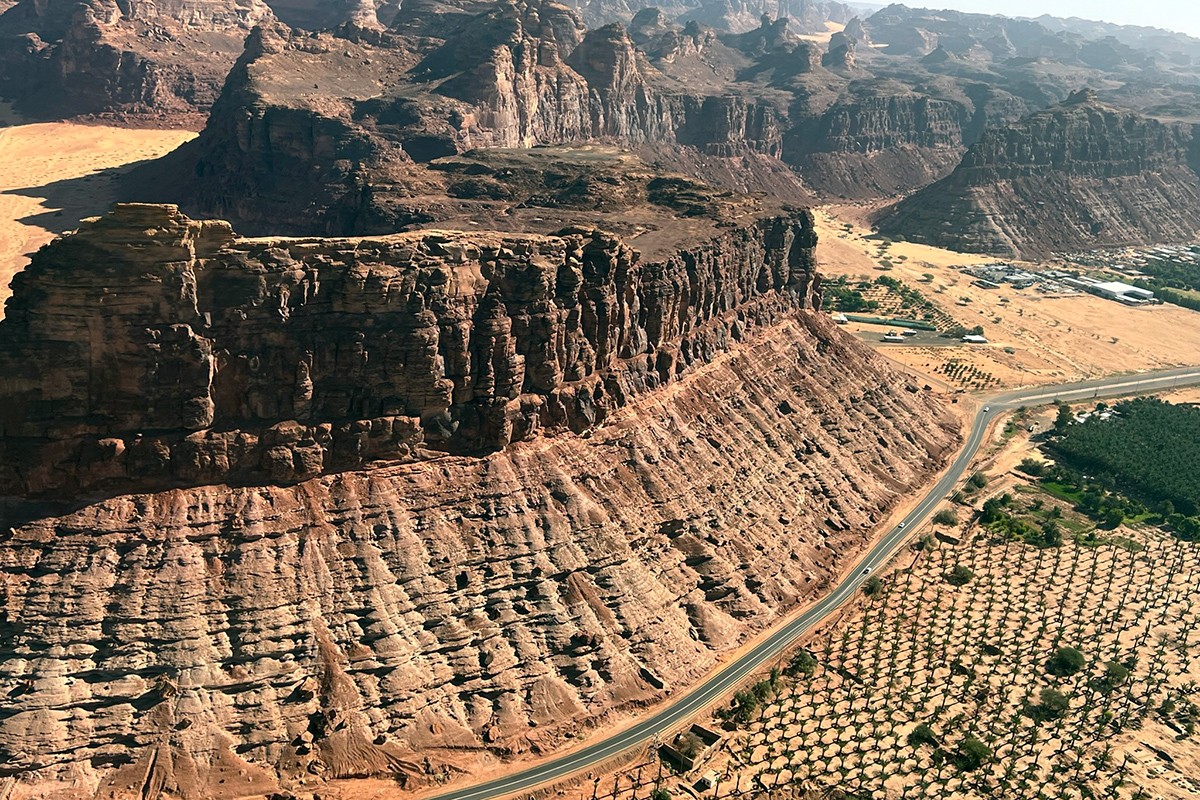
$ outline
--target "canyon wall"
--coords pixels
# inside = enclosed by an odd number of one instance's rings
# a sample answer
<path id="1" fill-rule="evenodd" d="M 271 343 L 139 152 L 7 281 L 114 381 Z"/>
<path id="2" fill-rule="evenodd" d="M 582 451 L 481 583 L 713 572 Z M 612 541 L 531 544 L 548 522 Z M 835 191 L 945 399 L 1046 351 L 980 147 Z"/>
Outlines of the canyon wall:
<path id="1" fill-rule="evenodd" d="M 118 3 L 111 0 L 45 0 L 22 0 L 0 15 L 0 95 L 15 101 L 19 111 L 35 118 L 106 114 L 135 114 L 147 121 L 195 121 L 194 113 L 209 109 L 252 27 L 272 14 L 262 0 L 170 0 L 154 3 Z"/>
<path id="2" fill-rule="evenodd" d="M 1196 140 L 1193 126 L 1166 123 L 1105 107 L 1092 92 L 1082 90 L 1057 107 L 1028 116 L 1016 125 L 988 129 L 950 176 L 929 186 L 897 204 L 879 223 L 882 232 L 961 251 L 1036 258 L 1057 252 L 1099 247 L 1193 240 L 1200 232 L 1200 176 L 1196 171 Z"/>
<path id="3" fill-rule="evenodd" d="M 300 480 L 384 458 L 408 458 L 420 447 L 467 453 L 496 450 L 546 431 L 586 431 L 639 393 L 664 385 L 731 346 L 750 328 L 772 323 L 791 309 L 812 307 L 817 296 L 811 216 L 768 219 L 650 264 L 612 235 L 582 228 L 551 237 L 425 232 L 359 240 L 239 240 L 225 223 L 191 221 L 171 206 L 127 205 L 44 248 L 16 280 L 0 334 L 0 494 L 59 497 L 102 490 L 143 490 L 202 483 Z"/>
<path id="4" fill-rule="evenodd" d="M 54 511 L 52 501 L 8 507 L 0 531 L 0 786 L 12 800 L 95 798 L 237 798 L 249 795 L 362 796 L 342 782 L 378 776 L 409 790 L 453 779 L 512 755 L 553 750 L 601 722 L 690 684 L 752 635 L 827 588 L 892 506 L 919 488 L 955 449 L 960 435 L 941 398 L 915 385 L 818 311 L 810 217 L 767 220 L 646 264 L 624 244 L 592 229 L 556 236 L 437 232 L 337 241 L 236 238 L 224 223 L 190 221 L 171 208 L 130 205 L 43 250 L 18 284 L 0 331 L 4 428 L 7 491 L 78 493 L 74 510 Z"/>

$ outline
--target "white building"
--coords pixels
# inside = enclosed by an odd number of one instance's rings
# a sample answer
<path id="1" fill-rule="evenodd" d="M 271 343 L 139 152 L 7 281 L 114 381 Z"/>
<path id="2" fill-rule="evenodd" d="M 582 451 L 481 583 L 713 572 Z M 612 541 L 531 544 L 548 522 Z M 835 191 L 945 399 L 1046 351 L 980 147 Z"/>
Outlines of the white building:
<path id="1" fill-rule="evenodd" d="M 1137 305 L 1153 302 L 1156 298 L 1153 292 L 1120 282 L 1098 282 L 1088 287 L 1090 291 L 1100 295 L 1126 304 Z"/>

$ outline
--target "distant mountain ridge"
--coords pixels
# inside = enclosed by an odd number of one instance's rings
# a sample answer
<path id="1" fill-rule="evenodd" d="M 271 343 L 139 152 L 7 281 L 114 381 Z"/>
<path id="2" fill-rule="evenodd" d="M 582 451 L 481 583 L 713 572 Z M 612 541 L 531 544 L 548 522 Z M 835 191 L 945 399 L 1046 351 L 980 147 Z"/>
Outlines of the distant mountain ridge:
<path id="1" fill-rule="evenodd" d="M 1200 234 L 1200 143 L 1195 126 L 1164 123 L 1099 103 L 1094 92 L 1083 89 L 1059 106 L 1033 114 L 1015 124 L 987 130 L 949 176 L 901 201 L 879 221 L 881 232 L 961 251 L 1032 257 L 1089 247 L 1192 240 Z"/>

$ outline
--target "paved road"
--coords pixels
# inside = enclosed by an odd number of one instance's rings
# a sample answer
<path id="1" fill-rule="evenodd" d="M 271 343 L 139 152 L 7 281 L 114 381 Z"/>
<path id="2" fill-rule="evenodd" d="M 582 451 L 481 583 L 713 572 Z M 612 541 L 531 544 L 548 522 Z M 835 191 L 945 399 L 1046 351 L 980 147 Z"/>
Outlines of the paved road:
<path id="1" fill-rule="evenodd" d="M 431 800 L 491 800 L 535 788 L 594 767 L 626 751 L 673 730 L 728 693 L 783 652 L 792 643 L 828 617 L 857 592 L 870 573 L 887 562 L 902 545 L 911 531 L 928 517 L 964 475 L 985 438 L 990 425 L 1000 412 L 1020 407 L 1047 404 L 1059 399 L 1071 401 L 1147 392 L 1200 383 L 1200 368 L 1179 369 L 1117 377 L 1054 387 L 1039 387 L 992 396 L 977 414 L 965 445 L 943 477 L 930 489 L 925 497 L 897 526 L 886 533 L 863 558 L 858 567 L 829 594 L 779 628 L 707 680 L 622 731 L 541 764 L 487 782 L 441 794 Z"/>

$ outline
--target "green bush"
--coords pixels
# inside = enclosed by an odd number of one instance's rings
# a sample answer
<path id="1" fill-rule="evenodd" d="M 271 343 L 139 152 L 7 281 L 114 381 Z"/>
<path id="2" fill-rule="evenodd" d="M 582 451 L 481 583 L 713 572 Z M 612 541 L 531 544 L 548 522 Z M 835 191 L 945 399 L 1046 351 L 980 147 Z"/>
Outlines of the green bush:
<path id="1" fill-rule="evenodd" d="M 992 758 L 992 751 L 985 743 L 973 736 L 968 736 L 961 741 L 955 755 L 955 764 L 964 771 L 973 771 L 979 769 Z"/>
<path id="2" fill-rule="evenodd" d="M 933 522 L 936 524 L 949 527 L 958 524 L 958 517 L 954 510 L 948 508 L 939 511 L 933 518 Z"/>
<path id="3" fill-rule="evenodd" d="M 1035 477 L 1039 477 L 1044 473 L 1045 465 L 1042 461 L 1032 458 L 1025 458 L 1019 464 L 1018 469 L 1025 474 Z"/>
<path id="4" fill-rule="evenodd" d="M 1045 688 L 1040 691 L 1038 703 L 1030 708 L 1031 716 L 1040 721 L 1048 721 L 1060 718 L 1069 708 L 1069 699 L 1064 693 L 1052 688 Z"/>
<path id="5" fill-rule="evenodd" d="M 936 735 L 930 726 L 925 723 L 920 723 L 907 735 L 907 741 L 911 747 L 917 748 L 926 744 L 936 747 L 940 744 Z"/>
<path id="6" fill-rule="evenodd" d="M 811 675 L 814 671 L 817 665 L 816 659 L 806 650 L 802 648 L 793 655 L 786 671 L 789 675 L 794 676 L 802 675 L 807 676 Z"/>
<path id="7" fill-rule="evenodd" d="M 1050 674 L 1061 677 L 1071 676 L 1079 672 L 1085 665 L 1085 659 L 1082 653 L 1075 648 L 1067 647 L 1061 647 L 1047 660 L 1046 669 Z"/>
<path id="8" fill-rule="evenodd" d="M 956 586 L 962 586 L 970 582 L 974 577 L 974 573 L 970 569 L 961 564 L 956 566 L 946 574 L 946 579 L 949 584 Z"/>

